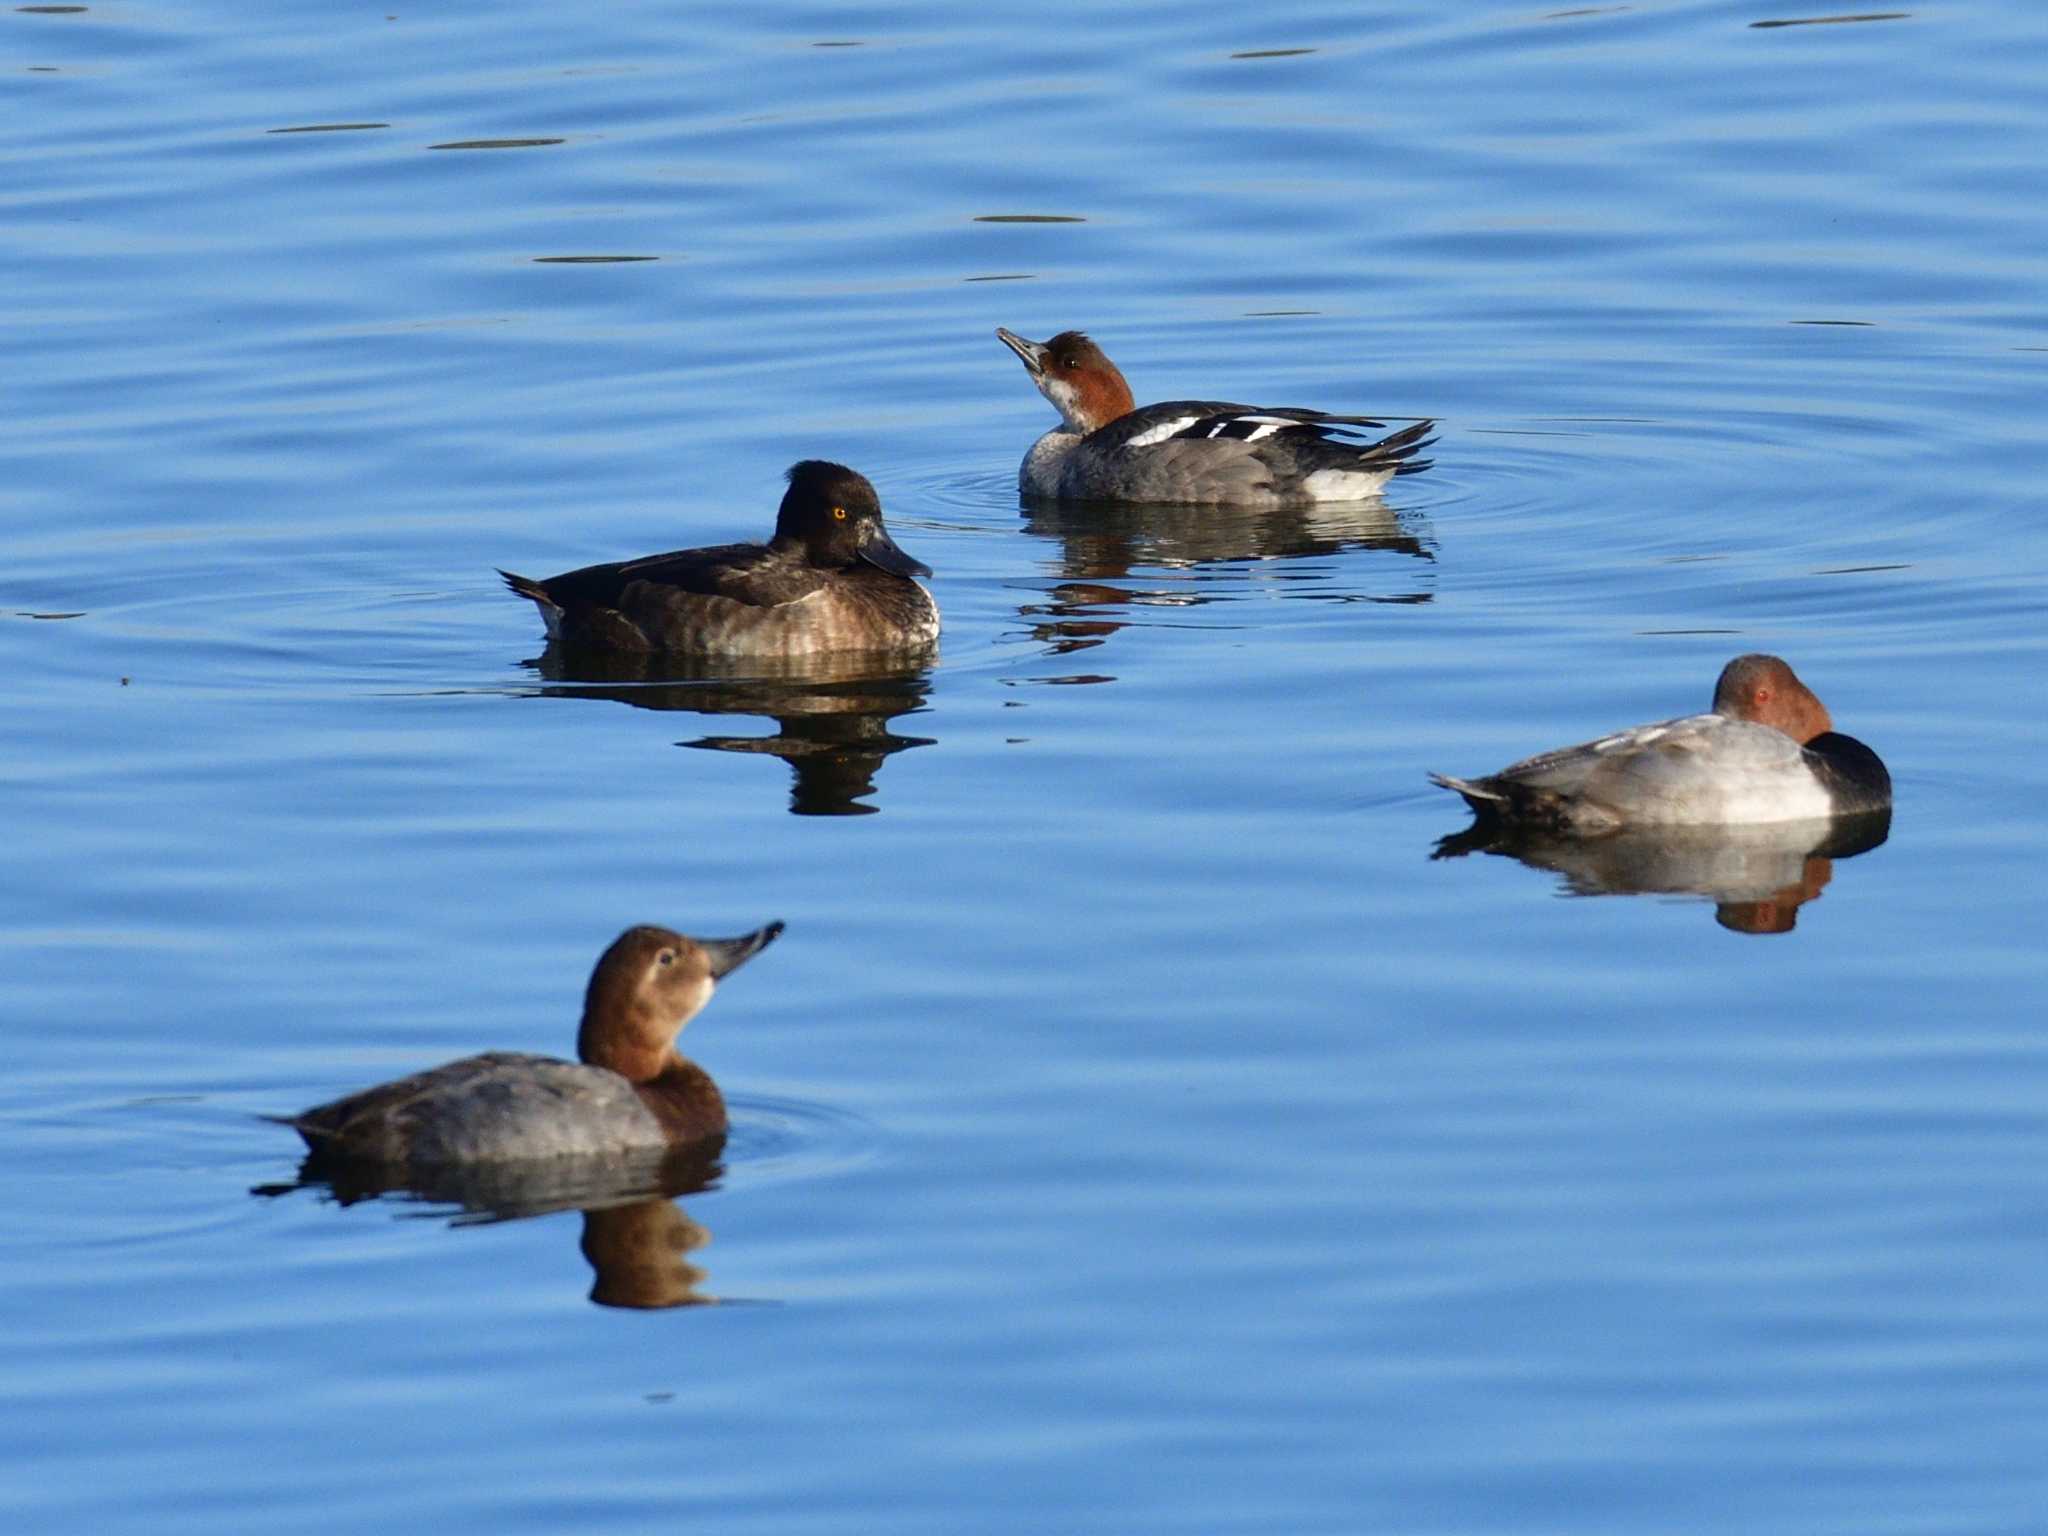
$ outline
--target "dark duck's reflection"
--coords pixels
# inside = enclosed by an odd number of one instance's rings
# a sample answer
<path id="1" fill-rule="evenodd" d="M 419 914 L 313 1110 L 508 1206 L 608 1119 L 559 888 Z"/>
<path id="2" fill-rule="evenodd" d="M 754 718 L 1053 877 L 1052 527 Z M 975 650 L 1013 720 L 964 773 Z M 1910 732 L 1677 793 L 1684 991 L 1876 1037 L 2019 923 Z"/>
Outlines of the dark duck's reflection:
<path id="1" fill-rule="evenodd" d="M 677 743 L 685 747 L 772 756 L 786 761 L 794 774 L 789 809 L 796 815 L 863 815 L 881 809 L 864 801 L 876 792 L 875 778 L 883 762 L 895 752 L 934 744 L 935 738 L 894 734 L 891 721 L 924 708 L 931 686 L 931 654 L 847 654 L 787 660 L 722 661 L 703 657 L 607 655 L 551 643 L 541 657 L 524 663 L 548 681 L 537 696 L 611 699 L 636 708 L 715 715 L 760 715 L 774 721 L 776 732 L 768 736 L 707 735 Z"/>
<path id="2" fill-rule="evenodd" d="M 1591 839 L 1539 827 L 1487 821 L 1438 842 L 1433 858 L 1450 858 L 1472 853 L 1500 854 L 1560 876 L 1562 889 L 1570 895 L 1673 895 L 1703 898 L 1715 903 L 1717 923 L 1733 931 L 1759 935 L 1792 932 L 1800 906 L 1818 898 L 1833 876 L 1834 864 L 1877 848 L 1888 836 L 1891 814 L 1889 808 L 1850 816 L 1753 826 L 1634 828 Z"/>
<path id="3" fill-rule="evenodd" d="M 1050 600 L 1021 607 L 1035 637 L 1062 652 L 1095 646 L 1130 620 L 1103 616 L 1120 609 L 1195 606 L 1224 594 L 1202 590 L 1217 578 L 1205 568 L 1333 555 L 1348 551 L 1378 551 L 1432 564 L 1433 544 L 1381 498 L 1268 510 L 1231 507 L 1154 504 L 1056 502 L 1027 496 L 1023 500 L 1025 532 L 1060 543 L 1059 582 L 1044 595 Z M 1302 571 L 1303 595 L 1333 600 L 1399 604 L 1428 603 L 1434 594 L 1415 580 L 1388 580 L 1381 591 L 1363 591 L 1332 581 L 1327 572 Z M 1195 573 L 1186 583 L 1147 581 L 1145 573 Z"/>

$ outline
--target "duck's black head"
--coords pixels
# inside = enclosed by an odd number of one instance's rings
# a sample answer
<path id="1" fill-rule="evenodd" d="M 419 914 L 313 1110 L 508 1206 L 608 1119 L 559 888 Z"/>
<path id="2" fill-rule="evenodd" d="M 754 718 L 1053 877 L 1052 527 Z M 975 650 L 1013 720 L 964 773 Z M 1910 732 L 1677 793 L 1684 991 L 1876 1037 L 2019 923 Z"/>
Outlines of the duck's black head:
<path id="1" fill-rule="evenodd" d="M 931 575 L 929 568 L 897 547 L 884 527 L 880 500 L 867 478 L 841 464 L 810 459 L 794 464 L 788 472 L 789 488 L 781 501 L 776 528 L 777 543 L 800 543 L 810 564 L 843 569 L 861 560 L 887 572 L 906 577 Z"/>

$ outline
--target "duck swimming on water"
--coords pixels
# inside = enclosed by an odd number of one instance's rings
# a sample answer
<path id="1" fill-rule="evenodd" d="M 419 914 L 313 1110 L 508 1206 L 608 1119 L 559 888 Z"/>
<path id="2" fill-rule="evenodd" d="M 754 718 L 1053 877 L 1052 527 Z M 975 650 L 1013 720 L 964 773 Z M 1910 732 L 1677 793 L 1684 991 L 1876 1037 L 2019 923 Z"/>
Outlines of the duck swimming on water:
<path id="1" fill-rule="evenodd" d="M 1432 772 L 1431 780 L 1462 795 L 1480 818 L 1584 835 L 1627 827 L 1749 825 L 1849 816 L 1888 810 L 1893 796 L 1888 771 L 1873 749 L 1835 730 L 1826 707 L 1780 657 L 1752 652 L 1729 661 L 1717 681 L 1711 712 L 1634 727 L 1590 742 L 1550 751 L 1470 781 Z"/>
<path id="2" fill-rule="evenodd" d="M 867 478 L 841 464 L 807 459 L 791 466 L 773 537 L 765 544 L 744 543 L 679 551 L 579 569 L 539 581 L 500 570 L 511 591 L 539 605 L 550 637 L 570 646 L 621 654 L 669 653 L 720 658 L 787 658 L 842 651 L 899 651 L 929 647 L 939 634 L 939 612 L 929 593 L 914 578 L 931 570 L 898 547 L 885 529 L 878 495 Z"/>
<path id="3" fill-rule="evenodd" d="M 1424 420 L 1373 441 L 1358 441 L 1362 429 L 1384 427 L 1381 421 L 1296 407 L 1260 407 L 1208 400 L 1177 400 L 1138 408 L 1123 374 L 1088 336 L 1071 330 L 1037 343 L 999 326 L 995 335 L 1021 359 L 1034 383 L 1063 419 L 1033 445 L 1020 467 L 1019 482 L 1023 494 L 1065 501 L 1201 504 L 1264 510 L 1369 498 L 1398 474 L 1418 473 L 1430 464 L 1413 456 L 1429 444 L 1434 422 Z"/>
<path id="4" fill-rule="evenodd" d="M 589 981 L 578 1039 L 579 1063 L 523 1053 L 493 1052 L 465 1058 L 275 1120 L 296 1128 L 317 1157 L 425 1169 L 504 1161 L 680 1148 L 721 1136 L 728 1130 L 724 1101 L 710 1075 L 675 1049 L 678 1032 L 709 1000 L 718 982 L 770 944 L 784 929 L 779 920 L 735 939 L 694 939 L 664 928 L 642 925 L 626 930 L 601 956 Z"/>

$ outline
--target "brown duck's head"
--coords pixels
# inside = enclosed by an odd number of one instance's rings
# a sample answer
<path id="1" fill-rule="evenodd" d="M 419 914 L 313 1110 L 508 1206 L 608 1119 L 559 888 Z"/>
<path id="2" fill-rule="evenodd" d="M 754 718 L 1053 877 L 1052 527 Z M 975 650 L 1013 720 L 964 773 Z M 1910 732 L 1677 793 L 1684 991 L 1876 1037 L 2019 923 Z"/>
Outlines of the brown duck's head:
<path id="1" fill-rule="evenodd" d="M 651 1082 L 671 1064 L 679 1032 L 710 998 L 718 982 L 774 940 L 785 926 L 778 921 L 732 939 L 700 939 L 657 926 L 637 926 L 624 931 L 600 957 L 589 982 L 578 1040 L 579 1059 L 588 1064 L 606 1067 L 637 1083 Z"/>
<path id="2" fill-rule="evenodd" d="M 1775 656 L 1753 652 L 1731 660 L 1719 675 L 1712 705 L 1716 713 L 1773 727 L 1803 743 L 1834 728 L 1828 712 L 1816 695 L 1803 684 L 1786 662 Z"/>

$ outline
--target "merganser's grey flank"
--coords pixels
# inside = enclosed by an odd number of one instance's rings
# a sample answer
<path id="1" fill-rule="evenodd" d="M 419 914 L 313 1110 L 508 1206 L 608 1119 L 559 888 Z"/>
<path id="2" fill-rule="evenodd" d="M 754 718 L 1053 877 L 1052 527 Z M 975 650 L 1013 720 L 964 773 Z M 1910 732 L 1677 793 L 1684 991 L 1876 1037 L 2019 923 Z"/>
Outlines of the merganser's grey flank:
<path id="1" fill-rule="evenodd" d="M 1035 385 L 1060 414 L 1063 422 L 1032 445 L 1019 470 L 1023 493 L 1057 500 L 1199 504 L 1265 509 L 1364 499 L 1377 494 L 1393 476 L 1423 471 L 1431 461 L 1414 457 L 1432 441 L 1433 421 L 1423 420 L 1371 442 L 1358 441 L 1364 430 L 1384 428 L 1380 420 L 1292 407 L 1267 408 L 1215 401 L 1178 400 L 1138 408 L 1124 376 L 1089 337 L 1072 330 L 1037 343 L 998 326 L 996 336 L 1021 359 Z"/>

